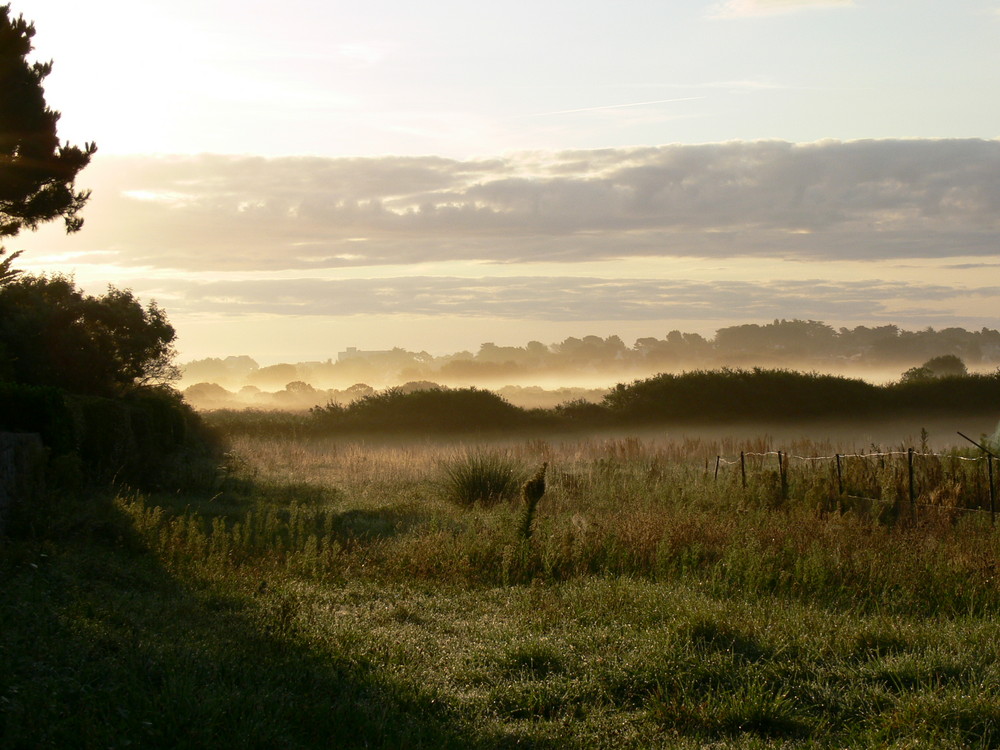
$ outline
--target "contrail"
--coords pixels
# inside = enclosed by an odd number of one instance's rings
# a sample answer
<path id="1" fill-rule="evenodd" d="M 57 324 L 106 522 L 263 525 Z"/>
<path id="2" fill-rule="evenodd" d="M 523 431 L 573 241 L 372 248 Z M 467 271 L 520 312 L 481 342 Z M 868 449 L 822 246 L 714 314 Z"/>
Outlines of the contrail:
<path id="1" fill-rule="evenodd" d="M 700 96 L 688 97 L 620 104 L 571 109 L 528 114 L 517 117 L 534 117 L 594 111 L 633 107 L 657 104 L 689 101 L 703 99 L 706 97 Z"/>

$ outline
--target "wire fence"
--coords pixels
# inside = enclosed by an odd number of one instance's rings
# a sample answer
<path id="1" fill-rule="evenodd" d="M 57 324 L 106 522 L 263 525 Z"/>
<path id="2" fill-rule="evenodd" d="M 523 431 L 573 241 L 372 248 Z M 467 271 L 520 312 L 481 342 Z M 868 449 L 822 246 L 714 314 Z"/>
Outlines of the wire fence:
<path id="1" fill-rule="evenodd" d="M 990 513 L 991 523 L 996 524 L 997 494 L 993 463 L 996 456 L 986 448 L 970 440 L 982 451 L 980 456 L 963 455 L 956 451 L 944 453 L 913 449 L 846 453 L 818 456 L 801 456 L 778 450 L 757 452 L 745 451 L 733 457 L 716 456 L 714 482 L 737 481 L 744 492 L 754 491 L 764 485 L 783 501 L 792 496 L 805 496 L 820 501 L 821 511 L 843 511 L 862 504 L 890 506 L 897 517 L 908 515 L 915 521 L 919 513 L 931 510 L 938 514 Z"/>

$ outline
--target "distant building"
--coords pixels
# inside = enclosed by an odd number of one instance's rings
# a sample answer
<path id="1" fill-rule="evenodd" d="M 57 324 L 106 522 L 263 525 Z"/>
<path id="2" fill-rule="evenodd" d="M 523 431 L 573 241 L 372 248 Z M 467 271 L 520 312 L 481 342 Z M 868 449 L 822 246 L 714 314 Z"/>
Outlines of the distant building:
<path id="1" fill-rule="evenodd" d="M 351 346 L 345 351 L 338 353 L 338 362 L 343 362 L 351 360 L 385 356 L 393 353 L 394 350 L 360 350 L 356 347 Z"/>

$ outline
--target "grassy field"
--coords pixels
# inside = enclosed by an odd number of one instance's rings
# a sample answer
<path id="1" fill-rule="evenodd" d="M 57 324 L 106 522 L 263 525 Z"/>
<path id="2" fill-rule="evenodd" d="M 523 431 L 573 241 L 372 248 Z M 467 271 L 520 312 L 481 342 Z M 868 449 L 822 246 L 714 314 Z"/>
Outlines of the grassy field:
<path id="1" fill-rule="evenodd" d="M 852 447 L 823 442 L 692 438 L 685 440 L 578 437 L 484 442 L 238 438 L 210 490 L 165 494 L 118 493 L 79 500 L 56 498 L 5 542 L 0 562 L 0 745 L 7 747 L 706 747 L 1000 747 L 1000 588 L 997 577 L 1000 546 L 988 513 L 957 511 L 955 504 L 978 481 L 981 464 L 947 457 L 918 465 L 922 501 L 915 520 L 904 503 L 906 478 L 896 462 L 845 468 L 849 485 L 878 491 L 872 503 L 838 502 L 831 463 L 791 463 L 784 478 L 764 458 L 752 464 L 746 490 L 732 464 L 715 477 L 715 457 L 783 449 L 796 456 L 823 456 Z M 547 491 L 531 519 L 517 500 L 499 497 L 546 462 Z M 470 502 L 482 488 L 492 498 Z"/>

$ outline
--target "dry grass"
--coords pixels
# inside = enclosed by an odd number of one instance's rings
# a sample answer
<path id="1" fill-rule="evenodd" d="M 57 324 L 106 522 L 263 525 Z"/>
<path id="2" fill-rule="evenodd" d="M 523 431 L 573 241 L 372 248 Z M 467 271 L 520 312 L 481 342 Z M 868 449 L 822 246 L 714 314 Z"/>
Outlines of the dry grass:
<path id="1" fill-rule="evenodd" d="M 739 590 L 872 607 L 977 610 L 1000 598 L 987 584 L 999 562 L 988 514 L 963 512 L 978 464 L 929 458 L 916 472 L 924 488 L 916 517 L 908 502 L 905 458 L 844 461 L 842 482 L 851 490 L 868 496 L 839 497 L 833 462 L 785 461 L 785 476 L 779 475 L 771 440 L 765 437 L 747 444 L 705 440 L 615 439 L 506 441 L 470 447 L 467 443 L 311 440 L 298 442 L 242 439 L 232 447 L 241 460 L 214 506 L 183 514 L 153 510 L 150 500 L 139 498 L 126 504 L 136 521 L 172 558 L 213 564 L 220 554 L 256 564 L 277 565 L 334 580 L 359 574 L 387 581 L 422 579 L 489 585 L 601 575 L 639 576 L 658 581 L 695 579 L 721 593 Z M 534 518 L 530 544 L 523 533 L 523 512 L 508 504 L 454 503 L 454 468 L 471 456 L 501 456 L 514 488 L 541 460 L 549 463 L 547 490 Z M 716 476 L 715 459 L 723 449 L 757 455 L 747 458 L 747 489 L 743 489 L 738 465 L 726 464 Z M 825 454 L 837 447 L 803 440 L 790 448 L 794 456 Z"/>

